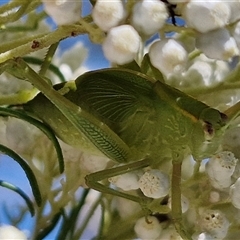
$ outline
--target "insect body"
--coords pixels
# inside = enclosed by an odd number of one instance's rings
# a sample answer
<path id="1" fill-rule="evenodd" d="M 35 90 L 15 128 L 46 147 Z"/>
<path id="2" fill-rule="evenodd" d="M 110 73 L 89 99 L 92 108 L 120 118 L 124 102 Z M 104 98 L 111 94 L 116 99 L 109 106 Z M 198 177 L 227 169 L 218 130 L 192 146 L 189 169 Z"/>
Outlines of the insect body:
<path id="1" fill-rule="evenodd" d="M 196 159 L 201 159 L 214 153 L 217 147 L 216 140 L 219 139 L 226 121 L 226 116 L 218 111 L 165 84 L 158 82 L 152 83 L 147 76 L 127 70 L 113 69 L 106 69 L 87 73 L 79 77 L 75 82 L 76 89 L 70 89 L 64 96 L 83 110 L 89 113 L 100 121 L 99 122 L 108 126 L 127 146 L 130 152 L 121 158 L 117 154 L 113 160 L 120 162 L 127 162 L 142 159 L 147 156 L 151 158 L 154 162 L 161 161 L 166 156 L 170 156 L 173 149 L 181 151 L 185 149 L 193 154 Z M 96 152 L 94 138 L 90 139 L 76 129 L 54 104 L 49 101 L 43 94 L 39 94 L 35 99 L 27 104 L 28 108 L 35 112 L 44 121 L 51 126 L 62 139 L 71 145 L 81 147 Z M 55 88 L 60 89 L 64 86 L 62 83 Z M 99 132 L 96 128 L 92 134 Z"/>
<path id="2" fill-rule="evenodd" d="M 218 147 L 223 133 L 231 120 L 239 113 L 239 103 L 226 111 L 226 115 L 163 83 L 156 81 L 141 73 L 124 69 L 105 69 L 84 74 L 76 79 L 75 83 L 66 86 L 62 84 L 55 86 L 55 90 L 22 61 L 18 59 L 16 63 L 22 70 L 22 74 L 43 93 L 34 99 L 26 105 L 26 109 L 30 110 L 51 127 L 61 139 L 71 145 L 86 149 L 93 154 L 105 155 L 116 162 L 127 164 L 112 170 L 105 170 L 89 175 L 86 179 L 89 186 L 100 191 L 113 194 L 136 201 L 141 203 L 141 198 L 121 192 L 102 186 L 98 181 L 113 176 L 148 166 L 159 168 L 164 161 L 168 160 L 172 161 L 172 185 L 171 189 L 172 203 L 172 218 L 179 233 L 183 239 L 191 239 L 184 229 L 181 219 L 181 162 L 186 155 L 192 154 L 195 160 L 201 160 L 214 154 Z"/>

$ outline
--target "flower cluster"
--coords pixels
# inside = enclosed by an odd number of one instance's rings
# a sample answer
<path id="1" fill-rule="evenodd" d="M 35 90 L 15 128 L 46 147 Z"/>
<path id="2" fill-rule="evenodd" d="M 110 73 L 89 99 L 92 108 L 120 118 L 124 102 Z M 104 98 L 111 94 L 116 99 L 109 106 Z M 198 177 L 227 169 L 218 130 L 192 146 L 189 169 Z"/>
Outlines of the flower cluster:
<path id="1" fill-rule="evenodd" d="M 4 210 L 13 226 L 0 225 L 0 238 L 43 239 L 60 224 L 57 235 L 58 239 L 100 238 L 105 239 L 188 239 L 235 239 L 239 236 L 240 182 L 240 140 L 239 104 L 234 104 L 240 100 L 239 62 L 240 50 L 240 1 L 154 0 L 123 1 L 119 0 L 74 1 L 60 0 L 49 1 L 43 0 L 25 1 L 15 0 L 0 6 L 0 37 L 2 44 L 0 51 L 0 151 L 16 160 L 26 173 L 33 195 L 32 199 L 25 192 L 0 178 L 0 186 L 8 188 L 18 193 L 24 200 L 24 206 L 16 206 L 20 217 L 15 217 L 7 206 Z M 85 59 L 96 59 L 100 52 L 116 72 L 111 75 L 102 70 L 89 75 L 84 73 L 95 68 L 90 64 L 86 65 Z M 20 222 L 27 213 L 26 203 L 34 219 L 33 231 L 22 231 Z M 64 52 L 58 43 L 74 36 L 75 43 Z M 219 114 L 196 100 L 198 100 L 224 113 Z M 204 116 L 202 109 L 210 110 L 208 116 Z M 93 236 L 85 235 L 89 228 Z M 91 57 L 92 49 L 97 49 L 101 45 Z M 57 83 L 55 92 L 51 86 Z M 190 98 L 182 92 L 195 97 Z M 27 65 L 21 65 L 21 59 Z M 87 39 L 80 36 L 87 34 Z"/>

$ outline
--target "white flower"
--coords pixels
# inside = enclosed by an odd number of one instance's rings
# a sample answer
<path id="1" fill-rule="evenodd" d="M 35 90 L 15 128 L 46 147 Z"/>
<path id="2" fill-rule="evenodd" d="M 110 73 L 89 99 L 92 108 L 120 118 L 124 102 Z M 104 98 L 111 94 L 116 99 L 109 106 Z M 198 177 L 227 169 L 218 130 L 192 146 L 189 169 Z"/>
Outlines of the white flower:
<path id="1" fill-rule="evenodd" d="M 219 153 L 214 156 L 207 162 L 206 167 L 206 171 L 210 179 L 213 186 L 214 187 L 218 189 L 228 188 L 231 184 L 231 177 L 233 174 L 237 163 L 237 159 L 234 157 L 233 153 L 226 151 Z"/>
<path id="2" fill-rule="evenodd" d="M 42 0 L 44 9 L 49 16 L 51 16 L 54 21 L 57 25 L 64 25 L 73 23 L 77 22 L 80 18 L 81 9 L 82 1 L 76 0 L 71 1 L 65 0 L 50 0 L 52 1 L 46 0 Z"/>
<path id="3" fill-rule="evenodd" d="M 88 49 L 84 46 L 82 42 L 76 42 L 76 43 L 61 54 L 57 53 L 59 54 L 54 58 L 54 63 L 55 63 L 57 67 L 58 65 L 60 70 L 63 74 L 66 80 L 72 80 L 76 78 L 80 75 L 84 73 L 87 69 L 83 64 L 85 63 L 84 62 L 88 56 Z"/>
<path id="4" fill-rule="evenodd" d="M 239 0 L 235 0 L 233 1 L 225 1 L 225 3 L 227 3 L 231 10 L 231 14 L 230 16 L 229 23 L 233 23 L 238 20 L 240 19 L 240 2 Z"/>
<path id="5" fill-rule="evenodd" d="M 216 29 L 223 27 L 228 24 L 230 17 L 231 11 L 229 5 L 223 1 L 207 1 L 191 0 L 190 2 L 185 5 L 184 13 L 184 17 L 186 21 L 188 26 L 195 28 L 198 31 L 203 33 Z"/>
<path id="6" fill-rule="evenodd" d="M 15 227 L 13 226 L 7 225 L 5 225 L 0 227 L 0 239 L 3 240 L 8 240 L 6 239 L 13 240 L 13 239 L 20 240 L 27 240 L 27 236 L 21 231 Z"/>
<path id="7" fill-rule="evenodd" d="M 120 22 L 125 16 L 125 10 L 123 4 L 121 0 L 114 0 L 110 1 L 104 0 L 97 0 L 97 1 L 92 11 L 92 16 L 94 21 L 102 30 L 107 31 L 111 29 L 113 27 L 117 26 Z"/>
<path id="8" fill-rule="evenodd" d="M 192 87 L 197 85 L 200 86 L 212 86 L 224 80 L 224 78 L 229 72 L 229 66 L 227 62 L 226 61 L 211 59 L 207 58 L 204 54 L 201 54 L 201 55 L 195 58 L 193 62 L 186 71 L 183 75 L 183 81 L 181 81 L 181 86 L 188 87 Z"/>
<path id="9" fill-rule="evenodd" d="M 130 172 L 123 174 L 112 177 L 108 179 L 111 183 L 125 191 L 134 190 L 138 189 L 139 187 L 139 176 L 140 172 L 136 171 L 132 172 Z"/>
<path id="10" fill-rule="evenodd" d="M 114 200 L 114 207 L 117 209 L 118 213 L 122 219 L 126 219 L 130 217 L 138 212 L 142 211 L 141 207 L 139 203 L 132 201 L 128 201 L 130 200 L 120 197 L 115 197 Z"/>
<path id="11" fill-rule="evenodd" d="M 169 75 L 181 73 L 185 68 L 185 67 L 187 60 L 187 53 L 186 51 L 180 43 L 175 40 L 171 39 L 166 39 L 168 40 L 160 40 L 153 43 L 150 48 L 149 53 L 150 60 L 153 66 L 159 69 L 162 73 L 168 77 Z"/>
<path id="12" fill-rule="evenodd" d="M 41 131 L 34 126 L 25 121 L 16 118 L 12 118 L 10 116 L 6 122 L 6 139 L 8 143 L 8 147 L 9 147 L 20 154 L 26 154 L 30 156 L 34 153 L 34 148 L 35 148 L 40 137 L 43 135 Z"/>
<path id="13" fill-rule="evenodd" d="M 152 169 L 144 173 L 142 177 L 139 180 L 139 187 L 145 196 L 152 198 L 160 198 L 165 196 L 168 194 L 170 185 L 169 181 L 169 177 L 164 173 L 156 169 Z"/>
<path id="14" fill-rule="evenodd" d="M 132 61 L 135 57 L 139 49 L 141 40 L 140 37 L 137 32 L 132 26 L 128 25 L 120 25 L 122 26 L 115 27 L 110 30 L 102 46 L 105 57 L 110 61 L 117 64 L 124 64 Z"/>
<path id="15" fill-rule="evenodd" d="M 85 170 L 90 173 L 99 171 L 105 169 L 107 167 L 107 163 L 111 160 L 110 159 L 104 156 L 90 155 L 89 153 L 83 152 L 81 157 L 80 160 L 80 166 Z"/>
<path id="16" fill-rule="evenodd" d="M 230 191 L 229 193 L 231 201 L 234 206 L 235 207 L 239 209 L 240 209 L 240 178 L 238 178 L 236 182 L 230 187 Z"/>
<path id="17" fill-rule="evenodd" d="M 132 24 L 135 28 L 137 30 L 142 33 L 146 35 L 151 35 L 157 32 L 164 24 L 168 17 L 168 11 L 164 3 L 160 1 L 156 0 L 145 0 L 137 2 L 134 6 L 132 17 Z"/>
<path id="18" fill-rule="evenodd" d="M 196 40 L 196 47 L 200 49 L 207 57 L 215 59 L 224 60 L 230 60 L 228 59 L 234 56 L 239 55 L 239 51 L 235 40 L 233 37 L 231 37 L 227 29 L 223 28 L 217 30 L 201 34 L 200 34 Z"/>
<path id="19" fill-rule="evenodd" d="M 218 210 L 206 210 L 201 214 L 199 223 L 201 228 L 203 232 L 205 232 L 209 234 L 215 238 L 219 239 L 219 240 L 224 238 L 227 235 L 229 226 L 230 225 L 228 220 L 222 212 Z"/>
<path id="20" fill-rule="evenodd" d="M 148 216 L 147 218 L 143 217 L 137 220 L 137 221 L 134 227 L 134 231 L 136 232 L 137 236 L 143 240 L 146 239 L 146 240 L 158 238 L 162 231 L 162 228 L 159 222 L 156 217 L 152 216 Z"/>

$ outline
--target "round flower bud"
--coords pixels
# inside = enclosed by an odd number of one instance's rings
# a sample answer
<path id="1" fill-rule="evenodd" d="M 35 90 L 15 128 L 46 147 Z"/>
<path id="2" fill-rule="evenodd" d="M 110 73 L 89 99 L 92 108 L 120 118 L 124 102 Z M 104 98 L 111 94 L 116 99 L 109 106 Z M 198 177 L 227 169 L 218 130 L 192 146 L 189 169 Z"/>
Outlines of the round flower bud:
<path id="1" fill-rule="evenodd" d="M 54 21 L 57 25 L 62 25 L 71 24 L 77 22 L 80 18 L 81 14 L 80 16 L 81 11 L 82 1 L 76 1 L 78 0 L 73 1 L 69 1 L 63 0 L 65 1 L 54 0 L 48 1 L 50 0 L 42 0 L 44 9 L 49 16 L 51 16 Z"/>
<path id="2" fill-rule="evenodd" d="M 234 206 L 235 207 L 239 209 L 240 209 L 240 178 L 238 178 L 236 182 L 230 187 L 230 191 L 229 193 L 231 201 Z"/>
<path id="3" fill-rule="evenodd" d="M 125 191 L 135 190 L 139 188 L 139 176 L 137 171 L 133 172 L 130 172 L 123 174 L 112 177 L 108 179 L 111 183 Z"/>
<path id="4" fill-rule="evenodd" d="M 138 52 L 140 45 L 141 38 L 140 37 L 137 32 L 132 26 L 128 25 L 120 25 L 122 26 L 115 27 L 110 30 L 105 40 L 102 45 L 104 54 L 107 59 L 112 62 L 120 65 L 133 61 L 133 60 Z"/>
<path id="5" fill-rule="evenodd" d="M 186 21 L 187 25 L 195 29 L 200 32 L 205 33 L 216 29 L 221 28 L 228 24 L 230 18 L 231 12 L 229 5 L 223 1 L 207 1 L 191 0 L 190 2 L 185 5 L 184 12 L 184 17 Z"/>
<path id="6" fill-rule="evenodd" d="M 134 230 L 138 237 L 143 240 L 146 239 L 146 240 L 153 239 L 157 239 L 160 235 L 162 231 L 162 228 L 159 222 L 156 217 L 152 216 L 148 216 L 147 218 L 143 217 L 137 220 L 137 221 L 134 227 Z"/>
<path id="7" fill-rule="evenodd" d="M 200 49 L 207 57 L 215 59 L 224 60 L 230 60 L 228 59 L 234 56 L 239 55 L 239 50 L 238 50 L 236 42 L 233 37 L 231 37 L 227 29 L 223 28 L 217 30 L 202 34 L 196 39 L 196 47 Z"/>
<path id="8" fill-rule="evenodd" d="M 231 10 L 231 14 L 230 16 L 229 23 L 233 23 L 240 19 L 240 13 L 239 15 L 240 9 L 240 1 L 238 0 L 234 0 L 236 1 L 225 1 L 225 3 L 227 3 Z"/>
<path id="9" fill-rule="evenodd" d="M 185 68 L 185 67 L 187 60 L 188 55 L 187 52 L 180 43 L 173 39 L 168 39 L 164 40 L 160 40 L 153 43 L 150 48 L 149 53 L 150 60 L 153 66 L 160 70 L 162 73 L 168 77 L 174 74 L 177 74 L 182 72 Z"/>
<path id="10" fill-rule="evenodd" d="M 97 0 L 97 1 L 92 11 L 92 17 L 94 21 L 102 30 L 107 31 L 111 29 L 113 27 L 117 26 L 120 22 L 125 16 L 125 10 L 123 4 L 121 0 L 114 0 L 110 1 L 102 0 Z"/>
<path id="11" fill-rule="evenodd" d="M 145 196 L 152 198 L 159 198 L 163 197 L 167 195 L 169 191 L 169 177 L 164 173 L 156 169 L 152 169 L 144 173 L 140 179 L 139 180 L 139 187 Z"/>
<path id="12" fill-rule="evenodd" d="M 211 191 L 209 197 L 209 202 L 213 203 L 217 203 L 220 199 L 220 194 L 219 193 L 215 191 Z"/>
<path id="13" fill-rule="evenodd" d="M 80 167 L 90 173 L 96 172 L 102 170 L 106 168 L 108 163 L 110 160 L 110 159 L 104 156 L 100 156 L 94 155 L 84 152 L 83 152 L 80 159 Z"/>
<path id="14" fill-rule="evenodd" d="M 229 226 L 230 225 L 228 220 L 222 212 L 218 210 L 206 210 L 201 214 L 199 223 L 202 230 L 202 231 L 207 233 L 218 239 L 222 239 L 227 235 Z"/>
<path id="15" fill-rule="evenodd" d="M 15 227 L 13 226 L 7 225 L 5 225 L 0 227 L 0 239 L 4 240 L 4 239 L 8 240 L 6 239 L 14 239 L 23 240 L 27 240 L 27 236 L 21 231 Z"/>
<path id="16" fill-rule="evenodd" d="M 237 159 L 235 158 L 233 153 L 226 151 L 219 153 L 214 156 L 207 162 L 206 167 L 206 171 L 210 179 L 213 186 L 214 187 L 218 189 L 228 188 L 231 184 L 231 176 L 232 176 L 235 169 L 237 163 Z"/>
<path id="17" fill-rule="evenodd" d="M 142 33 L 146 35 L 151 35 L 157 32 L 164 24 L 168 17 L 168 11 L 165 4 L 163 2 L 156 0 L 145 0 L 137 2 L 134 6 L 132 17 L 132 24 L 135 28 L 137 30 Z"/>

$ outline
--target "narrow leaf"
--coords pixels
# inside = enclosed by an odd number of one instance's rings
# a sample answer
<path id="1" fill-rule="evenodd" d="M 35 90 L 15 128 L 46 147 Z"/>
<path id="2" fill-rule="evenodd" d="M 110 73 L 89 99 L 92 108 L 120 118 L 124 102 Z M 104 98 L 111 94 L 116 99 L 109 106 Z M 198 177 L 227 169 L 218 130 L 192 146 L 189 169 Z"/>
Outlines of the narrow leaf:
<path id="1" fill-rule="evenodd" d="M 61 82 L 66 82 L 66 80 L 64 76 L 61 72 L 58 67 L 52 64 L 50 64 L 48 69 L 52 72 L 58 77 Z M 27 63 L 35 65 L 41 66 L 44 61 L 38 58 L 34 57 L 26 56 L 27 57 L 23 57 L 23 58 Z"/>
<path id="2" fill-rule="evenodd" d="M 29 116 L 25 114 L 25 112 L 19 110 L 15 110 L 7 108 L 4 108 L 0 107 L 0 115 L 5 116 L 9 116 L 24 120 L 35 126 L 43 132 L 52 142 L 56 150 L 57 155 L 59 164 L 59 170 L 61 174 L 64 170 L 64 161 L 62 151 L 59 143 L 53 131 L 47 126 L 41 122 L 32 117 Z"/>
<path id="3" fill-rule="evenodd" d="M 33 194 L 36 200 L 37 205 L 40 206 L 42 201 L 42 199 L 37 180 L 33 172 L 26 162 L 22 159 L 19 155 L 9 148 L 1 144 L 0 145 L 0 151 L 7 155 L 17 162 L 21 167 L 24 171 L 29 181 L 30 185 L 32 189 Z"/>
<path id="4" fill-rule="evenodd" d="M 19 194 L 25 201 L 27 205 L 32 216 L 34 216 L 35 212 L 33 204 L 29 197 L 25 194 L 25 192 L 21 190 L 21 189 L 14 185 L 8 182 L 1 180 L 0 181 L 0 186 L 4 187 L 5 188 L 9 189 Z"/>

